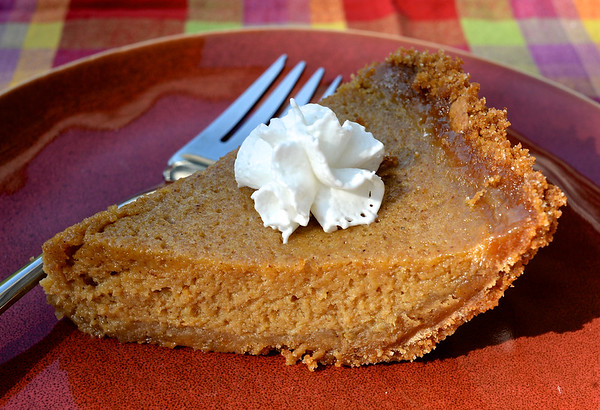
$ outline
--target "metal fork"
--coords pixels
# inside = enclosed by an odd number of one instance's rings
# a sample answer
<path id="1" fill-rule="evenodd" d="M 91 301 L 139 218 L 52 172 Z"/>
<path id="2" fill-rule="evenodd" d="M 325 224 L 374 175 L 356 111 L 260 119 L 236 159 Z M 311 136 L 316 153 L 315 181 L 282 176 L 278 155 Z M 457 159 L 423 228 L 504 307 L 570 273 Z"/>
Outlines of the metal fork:
<path id="1" fill-rule="evenodd" d="M 172 156 L 163 174 L 165 181 L 174 181 L 182 177 L 188 176 L 199 169 L 203 169 L 224 155 L 238 147 L 254 128 L 261 123 L 265 123 L 275 115 L 297 82 L 304 69 L 306 64 L 302 61 L 295 66 L 270 95 L 264 103 L 231 134 L 230 133 L 241 121 L 278 76 L 285 64 L 287 56 L 282 55 L 230 106 L 216 119 L 196 137 L 185 145 Z M 318 68 L 294 98 L 299 105 L 303 105 L 309 102 L 314 94 L 324 74 L 324 68 Z M 338 76 L 334 79 L 321 98 L 331 94 L 338 86 L 342 77 Z M 281 113 L 284 114 L 288 110 L 289 106 Z"/>
<path id="2" fill-rule="evenodd" d="M 274 83 L 284 68 L 287 58 L 285 54 L 277 59 L 259 78 L 218 117 L 199 134 L 174 154 L 169 160 L 163 175 L 166 182 L 172 182 L 205 168 L 239 146 L 252 130 L 261 123 L 265 123 L 276 115 L 298 81 L 306 65 L 304 61 L 299 62 L 281 81 L 258 108 L 253 113 L 249 114 L 258 101 Z M 0 283 L 0 314 L 35 286 L 44 276 L 41 255 Z M 319 67 L 294 97 L 299 105 L 307 104 L 313 96 L 324 75 L 324 69 Z M 338 75 L 325 91 L 321 98 L 333 93 L 343 78 Z M 138 195 L 123 202 L 119 206 L 132 202 L 141 195 Z M 289 109 L 288 105 L 281 113 L 283 114 Z"/>

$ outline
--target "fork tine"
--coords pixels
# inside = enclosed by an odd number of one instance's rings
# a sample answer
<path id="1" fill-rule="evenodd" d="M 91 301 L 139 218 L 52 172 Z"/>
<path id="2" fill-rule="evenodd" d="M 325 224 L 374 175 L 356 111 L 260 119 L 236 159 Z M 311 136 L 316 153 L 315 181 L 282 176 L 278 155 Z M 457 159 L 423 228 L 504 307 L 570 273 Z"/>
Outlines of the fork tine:
<path id="1" fill-rule="evenodd" d="M 325 70 L 322 68 L 318 68 L 309 79 L 305 84 L 298 92 L 294 97 L 298 105 L 301 106 L 309 103 L 315 92 L 324 74 Z M 292 106 L 288 103 L 284 109 L 279 116 L 281 117 L 285 116 Z"/>
<path id="2" fill-rule="evenodd" d="M 168 162 L 168 166 L 172 166 L 174 163 L 183 159 L 182 154 L 187 151 L 200 152 L 207 146 L 211 144 L 216 144 L 236 126 L 246 114 L 247 114 L 280 74 L 285 65 L 287 55 L 283 54 L 243 93 L 223 112 L 195 138 L 186 144 L 171 157 Z"/>
<path id="3" fill-rule="evenodd" d="M 335 92 L 339 86 L 343 78 L 343 76 L 338 74 L 325 91 L 321 97 L 322 100 Z"/>
<path id="4" fill-rule="evenodd" d="M 231 137 L 224 142 L 219 148 L 219 152 L 228 152 L 238 147 L 243 141 L 259 124 L 268 122 L 276 113 L 287 98 L 295 84 L 296 84 L 306 65 L 304 61 L 300 61 L 290 72 L 270 95 L 264 103 L 257 109 L 255 113 L 238 128 Z M 212 158 L 211 159 L 217 160 L 220 158 Z"/>
<path id="5" fill-rule="evenodd" d="M 301 106 L 309 103 L 316 91 L 325 72 L 324 68 L 319 67 L 307 82 L 296 95 L 294 98 L 299 106 Z M 320 99 L 322 99 L 334 93 L 338 87 L 343 77 L 339 74 L 330 84 Z M 287 104 L 286 108 L 281 112 L 280 117 L 285 116 L 291 108 L 291 104 Z"/>

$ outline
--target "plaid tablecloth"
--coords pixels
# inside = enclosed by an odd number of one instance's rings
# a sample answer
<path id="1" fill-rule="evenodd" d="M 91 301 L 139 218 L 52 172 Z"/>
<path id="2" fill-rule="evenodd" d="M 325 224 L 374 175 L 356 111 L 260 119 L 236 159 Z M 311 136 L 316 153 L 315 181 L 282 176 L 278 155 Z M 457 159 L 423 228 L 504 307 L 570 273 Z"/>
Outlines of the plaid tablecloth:
<path id="1" fill-rule="evenodd" d="M 600 0 L 0 0 L 0 89 L 4 89 L 61 64 L 107 49 L 165 35 L 257 26 L 282 26 L 291 25 L 342 30 L 358 29 L 397 34 L 452 46 L 561 83 L 600 102 Z"/>

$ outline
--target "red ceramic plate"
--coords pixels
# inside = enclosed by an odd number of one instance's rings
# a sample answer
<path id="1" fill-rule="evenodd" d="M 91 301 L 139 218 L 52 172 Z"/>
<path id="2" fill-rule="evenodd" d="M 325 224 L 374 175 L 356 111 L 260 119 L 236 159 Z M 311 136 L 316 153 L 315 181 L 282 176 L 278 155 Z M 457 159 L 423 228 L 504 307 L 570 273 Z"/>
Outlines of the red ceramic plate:
<path id="1" fill-rule="evenodd" d="M 473 319 L 422 359 L 412 362 L 349 368 L 324 367 L 312 374 L 302 365 L 286 366 L 281 355 L 255 356 L 196 352 L 189 348 L 168 349 L 150 345 L 122 344 L 110 339 L 96 339 L 80 332 L 67 320 L 57 321 L 39 285 L 0 317 L 0 404 L 8 408 L 131 407 L 427 407 L 518 408 L 538 405 L 547 408 L 600 407 L 600 278 L 599 272 L 600 234 L 591 221 L 598 217 L 598 207 L 585 200 L 597 193 L 597 186 L 585 179 L 578 179 L 554 159 L 561 182 L 575 198 L 583 185 L 587 191 L 571 202 L 583 204 L 578 210 L 567 206 L 553 244 L 541 251 L 495 309 Z M 352 72 L 400 47 L 435 48 L 439 47 L 402 38 L 352 33 L 278 29 L 241 31 L 170 38 L 121 49 L 70 65 L 0 94 L 0 186 L 0 275 L 7 276 L 39 253 L 42 242 L 67 226 L 162 181 L 161 174 L 170 155 L 211 121 L 281 53 L 288 53 L 290 64 L 305 58 L 309 73 L 322 64 L 326 69 L 326 82 L 340 72 L 347 80 Z M 457 52 L 491 106 L 508 108 L 513 130 L 564 160 L 596 184 L 600 184 L 600 109 L 597 104 L 545 81 Z"/>

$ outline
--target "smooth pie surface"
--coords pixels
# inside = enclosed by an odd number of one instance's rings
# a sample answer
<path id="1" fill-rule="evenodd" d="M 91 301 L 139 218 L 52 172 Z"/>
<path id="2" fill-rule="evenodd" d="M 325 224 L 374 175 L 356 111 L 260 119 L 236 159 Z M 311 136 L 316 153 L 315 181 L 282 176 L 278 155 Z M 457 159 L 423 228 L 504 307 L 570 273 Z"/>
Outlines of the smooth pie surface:
<path id="1" fill-rule="evenodd" d="M 279 233 L 264 227 L 253 207 L 249 189 L 237 189 L 233 176 L 233 153 L 206 171 L 174 184 L 121 209 L 112 208 L 62 232 L 44 245 L 44 263 L 49 277 L 42 283 L 58 314 L 70 317 L 81 329 L 96 336 L 109 335 L 124 341 L 154 342 L 167 346 L 184 345 L 204 350 L 262 353 L 279 348 L 291 363 L 301 358 L 313 369 L 318 362 L 354 365 L 415 358 L 425 353 L 475 314 L 493 307 L 538 248 L 550 240 L 565 197 L 530 168 L 533 161 L 524 151 L 511 148 L 504 135 L 508 124 L 503 111 L 487 110 L 458 63 L 442 55 L 400 52 L 381 64 L 368 68 L 324 102 L 341 117 L 361 123 L 385 144 L 387 158 L 379 172 L 387 187 L 377 223 L 327 234 L 314 224 L 298 229 L 283 246 Z"/>

